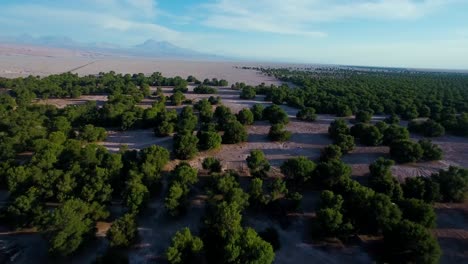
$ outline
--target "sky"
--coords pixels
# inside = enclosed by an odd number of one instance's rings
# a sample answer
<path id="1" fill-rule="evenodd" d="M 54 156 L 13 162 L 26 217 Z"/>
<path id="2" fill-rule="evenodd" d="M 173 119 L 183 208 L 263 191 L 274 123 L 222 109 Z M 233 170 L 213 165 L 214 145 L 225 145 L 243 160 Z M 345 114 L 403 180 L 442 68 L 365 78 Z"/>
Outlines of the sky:
<path id="1" fill-rule="evenodd" d="M 318 63 L 375 66 L 463 69 L 468 69 L 468 0 L 201 0 L 76 0 L 72 1 L 50 0 L 0 0 L 0 35 L 65 36 L 80 42 L 95 43 L 111 43 L 125 47 L 141 43 L 148 39 L 170 42 L 178 46 L 212 54 L 251 60 L 302 63 Z"/>

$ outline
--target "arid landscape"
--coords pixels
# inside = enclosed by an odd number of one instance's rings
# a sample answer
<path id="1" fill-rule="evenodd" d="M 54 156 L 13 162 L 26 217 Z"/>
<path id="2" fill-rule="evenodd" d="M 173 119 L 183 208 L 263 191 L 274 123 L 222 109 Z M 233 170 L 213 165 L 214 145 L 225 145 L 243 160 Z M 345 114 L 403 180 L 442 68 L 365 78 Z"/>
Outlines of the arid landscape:
<path id="1" fill-rule="evenodd" d="M 268 138 L 269 123 L 265 121 L 256 122 L 247 128 L 248 136 L 247 142 L 233 145 L 224 145 L 219 149 L 200 153 L 197 157 L 189 161 L 191 166 L 203 171 L 201 164 L 205 157 L 214 157 L 220 159 L 223 169 L 238 171 L 242 176 L 251 177 L 245 160 L 253 149 L 261 149 L 272 166 L 270 177 L 283 177 L 279 167 L 287 159 L 298 156 L 304 156 L 313 160 L 318 159 L 323 148 L 333 142 L 328 136 L 328 127 L 336 117 L 332 115 L 318 115 L 316 122 L 305 122 L 296 119 L 297 108 L 282 106 L 291 119 L 285 128 L 292 132 L 292 138 L 286 142 L 271 142 Z M 246 216 L 245 222 L 259 231 L 273 225 L 278 230 L 283 247 L 276 254 L 275 263 L 309 263 L 312 258 L 318 263 L 372 263 L 372 258 L 363 248 L 367 243 L 365 239 L 361 244 L 344 245 L 340 243 L 331 245 L 321 245 L 309 240 L 303 231 L 308 229 L 308 223 L 315 211 L 320 192 L 312 192 L 305 195 L 301 205 L 303 212 L 289 216 L 292 223 L 288 228 L 283 229 L 276 220 L 249 212 Z M 130 263 L 143 263 L 163 259 L 165 250 L 169 245 L 171 236 L 183 227 L 197 228 L 203 216 L 205 203 L 207 198 L 201 189 L 194 191 L 190 199 L 190 205 L 184 218 L 179 220 L 168 217 L 164 212 L 164 197 L 153 197 L 139 223 L 139 243 L 129 250 Z M 257 84 L 264 82 L 278 85 L 281 81 L 267 77 L 256 71 L 236 69 L 229 63 L 198 63 L 174 62 L 170 63 L 142 61 L 138 63 L 119 59 L 116 64 L 102 61 L 82 68 L 77 71 L 81 74 L 88 74 L 99 69 L 114 70 L 125 73 L 127 68 L 143 72 L 160 71 L 175 75 L 183 75 L 197 68 L 197 77 L 211 71 L 207 76 L 221 76 L 228 80 L 234 80 Z M 434 231 L 440 242 L 443 250 L 442 263 L 461 263 L 467 260 L 468 222 L 468 203 L 458 205 L 444 204 L 436 204 L 437 220 L 437 227 Z M 444 159 L 439 161 L 414 163 L 392 166 L 392 174 L 402 183 L 407 177 L 428 176 L 450 166 L 460 166 L 468 169 L 468 138 L 447 135 L 433 140 L 444 151 Z M 110 130 L 105 142 L 100 143 L 112 152 L 118 152 L 122 146 L 138 150 L 154 145 L 158 145 L 168 149 L 173 149 L 172 137 L 155 137 L 152 129 L 126 131 Z M 389 148 L 384 146 L 372 147 L 358 145 L 353 151 L 343 157 L 343 161 L 351 166 L 353 178 L 366 183 L 370 164 L 380 157 L 389 157 Z M 236 113 L 245 108 L 251 108 L 254 104 L 271 105 L 262 95 L 258 96 L 253 100 L 239 100 L 240 92 L 226 87 L 219 87 L 218 92 L 223 104 Z M 79 105 L 89 101 L 96 101 L 100 107 L 108 100 L 106 95 L 88 95 L 75 99 L 53 99 L 41 100 L 35 103 L 53 105 L 62 108 L 69 105 Z M 195 94 L 191 85 L 185 97 L 195 103 L 212 95 Z M 145 99 L 138 106 L 145 108 L 149 107 L 157 100 L 153 99 Z M 164 96 L 171 97 L 173 87 L 163 87 Z M 167 171 L 172 170 L 179 161 L 175 159 L 165 167 Z M 383 121 L 387 116 L 374 116 L 372 122 Z M 168 105 L 167 108 L 180 110 L 183 106 L 174 106 Z M 412 140 L 420 140 L 420 136 L 412 134 Z M 186 65 L 182 70 L 177 65 Z M 96 243 L 105 243 L 101 238 Z M 133 62 L 139 67 L 131 67 Z M 156 91 L 156 87 L 152 87 L 151 91 Z M 225 72 L 221 75 L 215 74 Z"/>

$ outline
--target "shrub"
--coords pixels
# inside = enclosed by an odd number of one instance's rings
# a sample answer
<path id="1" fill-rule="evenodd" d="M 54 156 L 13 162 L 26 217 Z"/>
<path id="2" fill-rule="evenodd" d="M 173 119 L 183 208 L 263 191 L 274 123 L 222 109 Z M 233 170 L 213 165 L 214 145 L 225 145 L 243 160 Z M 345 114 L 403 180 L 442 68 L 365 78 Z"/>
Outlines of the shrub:
<path id="1" fill-rule="evenodd" d="M 248 135 L 246 128 L 239 122 L 237 121 L 231 121 L 226 125 L 224 134 L 222 138 L 222 142 L 226 144 L 236 144 L 238 143 L 247 141 Z"/>
<path id="2" fill-rule="evenodd" d="M 199 94 L 215 94 L 219 91 L 217 89 L 203 84 L 201 84 L 195 88 L 193 89 L 194 93 Z"/>
<path id="3" fill-rule="evenodd" d="M 240 96 L 241 99 L 254 99 L 256 96 L 256 92 L 255 88 L 254 88 L 250 86 L 245 86 L 247 87 L 242 88 Z"/>
<path id="4" fill-rule="evenodd" d="M 198 146 L 200 150 L 207 150 L 216 149 L 220 147 L 222 142 L 222 138 L 220 134 L 218 132 L 214 131 L 199 131 L 197 134 L 198 140 L 199 138 Z"/>
<path id="5" fill-rule="evenodd" d="M 265 108 L 263 105 L 259 104 L 254 104 L 251 109 L 252 114 L 253 113 L 255 122 L 256 121 L 260 121 L 263 120 L 263 112 Z"/>
<path id="6" fill-rule="evenodd" d="M 349 153 L 351 151 L 355 148 L 355 141 L 353 136 L 344 134 L 339 134 L 335 139 L 334 144 L 340 147 L 342 153 L 345 154 Z"/>
<path id="7" fill-rule="evenodd" d="M 258 150 L 252 150 L 246 160 L 248 166 L 250 170 L 251 175 L 255 176 L 262 177 L 266 176 L 266 174 L 270 169 L 270 165 L 263 152 L 264 151 Z"/>
<path id="8" fill-rule="evenodd" d="M 345 120 L 343 119 L 337 119 L 331 123 L 328 129 L 328 133 L 331 138 L 333 139 L 337 139 L 338 135 L 348 135 L 350 134 L 350 130 Z"/>
<path id="9" fill-rule="evenodd" d="M 264 109 L 263 114 L 263 118 L 267 120 L 272 124 L 286 124 L 289 122 L 289 118 L 287 114 L 280 106 L 276 105 L 272 105 Z"/>
<path id="10" fill-rule="evenodd" d="M 174 137 L 174 153 L 177 159 L 187 160 L 193 158 L 198 152 L 197 145 L 199 141 L 197 137 L 191 134 L 176 134 Z"/>
<path id="11" fill-rule="evenodd" d="M 222 168 L 220 160 L 213 157 L 208 157 L 204 159 L 202 165 L 203 169 L 208 170 L 211 172 L 221 172 L 222 170 Z"/>
<path id="12" fill-rule="evenodd" d="M 284 124 L 273 124 L 270 129 L 269 132 L 268 136 L 270 140 L 275 141 L 282 141 L 280 142 L 286 141 L 290 139 L 292 134 L 289 131 L 285 130 L 285 128 Z"/>
<path id="13" fill-rule="evenodd" d="M 248 109 L 242 109 L 237 115 L 237 119 L 241 124 L 246 125 L 252 125 L 254 121 L 254 114 Z"/>
<path id="14" fill-rule="evenodd" d="M 304 121 L 315 121 L 317 118 L 316 112 L 314 108 L 308 107 L 306 108 L 304 108 L 299 111 L 296 116 L 297 118 L 298 119 Z"/>
<path id="15" fill-rule="evenodd" d="M 327 161 L 333 159 L 340 159 L 342 155 L 341 149 L 339 146 L 335 145 L 328 145 L 328 146 L 323 149 L 322 148 L 320 159 L 322 161 Z"/>
<path id="16" fill-rule="evenodd" d="M 423 151 L 421 147 L 418 143 L 413 142 L 410 140 L 400 140 L 402 141 L 397 141 L 393 143 L 390 147 L 390 154 L 391 156 L 396 162 L 401 163 L 417 162 L 418 161 L 423 157 Z"/>
<path id="17" fill-rule="evenodd" d="M 135 220 L 135 216 L 131 214 L 125 214 L 125 215 L 113 222 L 110 228 L 107 233 L 107 237 L 110 241 L 110 247 L 128 247 L 133 242 L 136 237 L 137 233 L 137 224 Z"/>
<path id="18" fill-rule="evenodd" d="M 423 154 L 422 159 L 428 161 L 441 160 L 443 155 L 442 149 L 438 146 L 434 144 L 429 140 L 427 139 L 423 139 L 418 142 L 421 147 L 422 151 L 423 149 Z"/>

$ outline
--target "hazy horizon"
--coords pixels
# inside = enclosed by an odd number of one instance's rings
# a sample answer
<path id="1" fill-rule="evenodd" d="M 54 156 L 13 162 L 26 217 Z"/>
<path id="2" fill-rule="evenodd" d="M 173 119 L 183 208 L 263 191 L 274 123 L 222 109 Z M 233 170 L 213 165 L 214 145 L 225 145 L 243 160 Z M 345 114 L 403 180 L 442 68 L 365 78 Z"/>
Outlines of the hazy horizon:
<path id="1" fill-rule="evenodd" d="M 34 37 L 61 36 L 83 43 L 103 43 L 126 47 L 137 45 L 149 39 L 168 42 L 182 48 L 245 61 L 311 64 L 352 65 L 360 66 L 429 69 L 468 69 L 468 21 L 466 17 L 468 2 L 463 0 L 387 0 L 325 1 L 321 0 L 307 1 L 302 0 L 284 1 L 275 0 L 245 1 L 223 0 L 186 1 L 124 0 L 81 0 L 69 3 L 46 0 L 25 0 L 15 1 L 7 0 L 0 3 L 0 24 L 3 29 L 2 36 L 19 36 L 26 34 Z"/>

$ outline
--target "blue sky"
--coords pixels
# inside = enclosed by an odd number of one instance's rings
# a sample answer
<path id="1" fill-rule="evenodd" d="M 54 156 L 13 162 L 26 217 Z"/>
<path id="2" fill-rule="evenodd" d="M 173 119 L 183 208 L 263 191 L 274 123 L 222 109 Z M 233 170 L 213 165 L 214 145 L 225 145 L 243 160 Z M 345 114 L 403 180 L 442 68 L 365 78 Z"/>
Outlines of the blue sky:
<path id="1" fill-rule="evenodd" d="M 126 46 L 138 44 L 148 39 L 165 40 L 180 46 L 200 51 L 252 60 L 385 66 L 468 69 L 468 0 L 202 0 L 86 0 L 64 1 L 54 0 L 0 0 L 0 26 L 2 35 L 17 35 L 25 33 L 35 36 L 60 35 L 82 42 L 103 42 Z"/>

